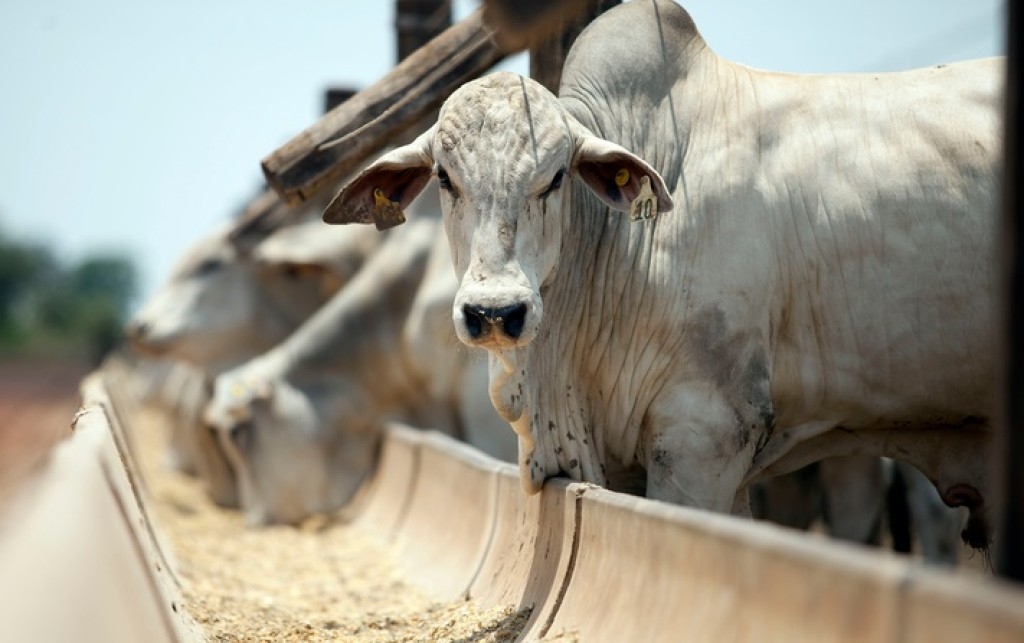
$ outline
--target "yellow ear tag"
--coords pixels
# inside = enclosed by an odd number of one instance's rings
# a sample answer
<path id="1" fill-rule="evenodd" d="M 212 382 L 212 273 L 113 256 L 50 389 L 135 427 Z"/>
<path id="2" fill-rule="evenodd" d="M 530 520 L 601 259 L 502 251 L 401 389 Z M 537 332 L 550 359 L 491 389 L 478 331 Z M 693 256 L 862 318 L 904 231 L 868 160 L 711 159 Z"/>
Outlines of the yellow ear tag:
<path id="1" fill-rule="evenodd" d="M 374 221 L 378 230 L 382 230 L 396 226 L 406 221 L 406 219 L 399 203 L 391 200 L 387 197 L 382 189 L 378 187 L 373 190 L 374 203 L 373 212 Z"/>
<path id="2" fill-rule="evenodd" d="M 230 387 L 230 394 L 233 399 L 238 400 L 245 399 L 247 390 L 246 387 L 239 383 L 236 383 Z"/>
<path id="3" fill-rule="evenodd" d="M 630 175 L 629 171 L 625 168 L 620 168 L 617 172 L 614 179 L 615 183 L 618 187 L 622 187 L 626 185 L 630 179 Z"/>
<path id="4" fill-rule="evenodd" d="M 640 190 L 638 195 L 632 202 L 630 208 L 630 217 L 632 221 L 654 219 L 658 214 L 658 201 L 650 186 L 650 180 L 648 176 L 643 176 L 640 180 Z"/>

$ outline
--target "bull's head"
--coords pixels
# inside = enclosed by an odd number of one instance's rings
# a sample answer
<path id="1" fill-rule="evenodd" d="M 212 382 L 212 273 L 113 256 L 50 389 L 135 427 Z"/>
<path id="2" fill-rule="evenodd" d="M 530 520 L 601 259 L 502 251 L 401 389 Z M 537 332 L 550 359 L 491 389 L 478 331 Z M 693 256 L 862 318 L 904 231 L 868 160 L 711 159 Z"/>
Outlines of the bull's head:
<path id="1" fill-rule="evenodd" d="M 323 219 L 329 223 L 375 223 L 381 230 L 405 221 L 403 210 L 436 175 L 442 194 L 442 208 L 455 268 L 461 282 L 452 310 L 457 334 L 465 344 L 496 350 L 526 346 L 535 337 L 543 317 L 542 291 L 555 275 L 565 234 L 573 234 L 571 183 L 577 179 L 609 208 L 647 219 L 672 208 L 672 200 L 661 176 L 645 162 L 622 147 L 593 135 L 566 111 L 556 97 L 536 82 L 511 73 L 497 73 L 461 87 L 443 105 L 437 123 L 414 141 L 383 156 L 350 182 L 326 209 Z"/>
<path id="2" fill-rule="evenodd" d="M 259 359 L 217 377 L 214 396 L 204 412 L 204 420 L 217 435 L 237 477 L 241 507 L 250 526 L 274 523 L 294 524 L 315 513 L 334 511 L 348 502 L 371 469 L 374 461 L 379 432 L 372 427 L 349 421 L 344 427 L 333 426 L 324 416 L 336 413 L 324 401 L 279 377 L 260 373 L 267 364 Z M 337 407 L 341 396 L 332 395 L 332 404 Z M 342 412 L 346 418 L 355 414 Z"/>
<path id="3" fill-rule="evenodd" d="M 252 242 L 221 231 L 198 243 L 181 262 L 167 283 L 152 296 L 129 323 L 126 333 L 136 351 L 147 355 L 177 357 L 209 371 L 218 371 L 231 366 L 278 343 L 316 310 L 353 275 L 378 244 L 367 234 L 334 234 L 317 219 L 275 230 L 271 236 Z"/>

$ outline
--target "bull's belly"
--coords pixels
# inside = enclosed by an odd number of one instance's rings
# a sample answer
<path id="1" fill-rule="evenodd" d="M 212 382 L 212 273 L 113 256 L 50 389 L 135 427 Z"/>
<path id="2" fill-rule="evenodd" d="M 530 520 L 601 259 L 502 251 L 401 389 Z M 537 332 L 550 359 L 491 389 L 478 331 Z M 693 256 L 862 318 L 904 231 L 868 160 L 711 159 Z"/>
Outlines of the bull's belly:
<path id="1" fill-rule="evenodd" d="M 950 426 L 987 420 L 991 415 L 995 382 L 995 349 L 991 341 L 978 335 L 970 339 L 961 334 L 959 339 L 909 346 L 861 345 L 843 350 L 833 349 L 826 360 L 820 359 L 820 347 L 776 362 L 789 362 L 790 371 L 773 378 L 772 390 L 776 427 L 797 426 L 813 423 L 856 430 L 893 428 Z"/>

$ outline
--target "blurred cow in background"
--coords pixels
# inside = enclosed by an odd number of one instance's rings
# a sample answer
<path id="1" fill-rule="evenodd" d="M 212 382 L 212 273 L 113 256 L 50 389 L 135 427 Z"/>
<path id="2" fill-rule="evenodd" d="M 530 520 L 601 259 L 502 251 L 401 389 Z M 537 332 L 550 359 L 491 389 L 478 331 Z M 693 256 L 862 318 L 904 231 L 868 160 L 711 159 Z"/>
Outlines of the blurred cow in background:
<path id="1" fill-rule="evenodd" d="M 947 507 L 929 480 L 916 468 L 903 462 L 864 456 L 846 456 L 826 459 L 791 473 L 766 480 L 751 486 L 751 506 L 754 517 L 806 531 L 820 520 L 825 531 L 833 538 L 866 545 L 890 545 L 895 552 L 908 553 L 918 550 L 925 562 L 944 565 L 955 565 L 959 559 L 960 535 L 966 519 L 965 510 Z"/>
<path id="2" fill-rule="evenodd" d="M 242 506 L 249 524 L 294 523 L 315 512 L 333 511 L 347 502 L 374 465 L 383 423 L 390 418 L 449 433 L 511 462 L 516 453 L 515 436 L 493 410 L 487 396 L 486 364 L 458 345 L 448 317 L 458 284 L 451 266 L 447 244 L 434 211 L 434 218 L 424 217 L 390 234 L 385 244 L 350 283 L 285 342 L 257 358 L 218 377 L 205 420 L 221 432 L 221 440 L 239 479 Z"/>
<path id="3" fill-rule="evenodd" d="M 316 217 L 321 204 L 312 203 L 289 215 L 287 206 L 278 203 L 238 222 L 233 222 L 197 243 L 184 257 L 166 285 L 156 292 L 130 321 L 126 333 L 139 353 L 180 358 L 211 374 L 222 372 L 282 341 L 348 281 L 381 242 L 380 234 L 337 234 Z"/>
<path id="4" fill-rule="evenodd" d="M 171 460 L 183 471 L 195 471 L 204 480 L 214 501 L 225 506 L 237 506 L 235 479 L 215 439 L 201 422 L 201 414 L 212 392 L 212 377 L 281 342 L 347 282 L 381 243 L 381 236 L 370 233 L 337 234 L 318 218 L 322 202 L 316 201 L 297 209 L 288 207 L 267 192 L 238 219 L 200 241 L 183 258 L 167 283 L 155 293 L 132 318 L 126 332 L 134 351 L 145 356 L 177 359 L 195 368 L 176 370 L 176 380 L 189 376 L 193 381 L 180 384 L 185 395 L 177 395 L 178 420 L 172 424 Z"/>
<path id="5" fill-rule="evenodd" d="M 136 356 L 126 364 L 131 364 L 131 381 L 136 399 L 167 416 L 175 419 L 170 428 L 171 432 L 164 460 L 170 468 L 191 475 L 207 476 L 198 470 L 199 465 L 196 455 L 195 423 L 201 416 L 202 408 L 209 396 L 205 389 L 209 386 L 202 370 L 182 360 Z"/>

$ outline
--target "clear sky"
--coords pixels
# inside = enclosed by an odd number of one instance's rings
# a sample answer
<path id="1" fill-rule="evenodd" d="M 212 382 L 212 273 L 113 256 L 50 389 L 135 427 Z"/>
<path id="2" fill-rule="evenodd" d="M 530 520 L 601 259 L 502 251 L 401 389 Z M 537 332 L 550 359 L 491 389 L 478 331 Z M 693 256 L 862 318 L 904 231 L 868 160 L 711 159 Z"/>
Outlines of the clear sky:
<path id="1" fill-rule="evenodd" d="M 113 249 L 129 252 L 142 272 L 144 295 L 159 285 L 188 245 L 226 220 L 263 184 L 259 161 L 320 116 L 323 89 L 330 85 L 368 86 L 394 65 L 393 0 L 1 0 L 0 15 L 0 229 L 25 237 L 47 240 L 60 257 L 72 262 L 91 251 Z M 759 68 L 800 72 L 887 71 L 1004 53 L 1005 0 L 862 0 L 856 3 L 819 0 L 694 0 L 684 2 L 710 46 L 725 57 Z M 465 16 L 477 5 L 473 0 L 455 0 L 456 17 Z M 505 66 L 526 74 L 527 62 L 521 56 Z"/>

